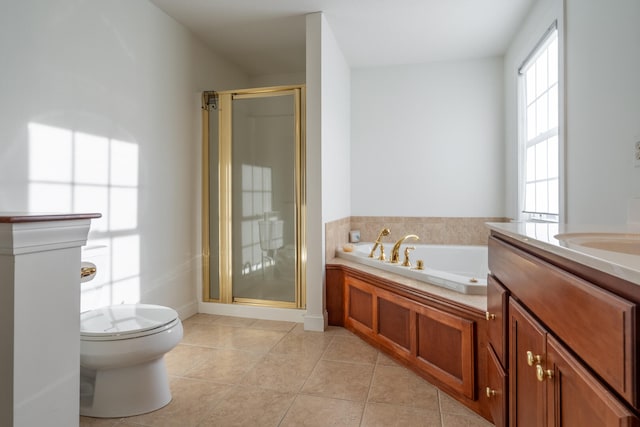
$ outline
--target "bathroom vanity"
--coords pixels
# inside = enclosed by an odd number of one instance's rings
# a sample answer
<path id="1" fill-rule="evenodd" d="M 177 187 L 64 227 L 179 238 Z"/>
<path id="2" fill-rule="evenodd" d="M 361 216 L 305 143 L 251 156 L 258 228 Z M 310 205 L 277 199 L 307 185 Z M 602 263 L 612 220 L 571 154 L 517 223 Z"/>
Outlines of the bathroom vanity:
<path id="1" fill-rule="evenodd" d="M 79 335 L 81 248 L 86 242 L 91 220 L 100 217 L 100 214 L 49 215 L 17 213 L 0 213 L 0 343 L 0 427 L 28 427 L 35 426 L 64 427 L 77 426 L 79 421 L 80 342 Z"/>
<path id="2" fill-rule="evenodd" d="M 640 358 L 640 253 L 636 253 L 638 234 L 629 229 L 605 230 L 576 230 L 557 224 L 504 224 L 490 224 L 487 318 L 488 345 L 483 351 L 487 356 L 487 383 L 482 389 L 488 399 L 492 418 L 496 426 L 562 425 L 569 426 L 640 426 L 640 372 L 638 366 Z"/>

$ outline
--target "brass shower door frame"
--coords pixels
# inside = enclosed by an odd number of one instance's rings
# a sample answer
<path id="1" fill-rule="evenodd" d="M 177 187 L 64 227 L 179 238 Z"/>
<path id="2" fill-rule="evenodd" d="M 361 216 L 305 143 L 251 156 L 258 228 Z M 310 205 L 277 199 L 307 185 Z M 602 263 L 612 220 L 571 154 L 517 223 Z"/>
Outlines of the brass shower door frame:
<path id="1" fill-rule="evenodd" d="M 202 92 L 202 171 L 202 233 L 203 301 L 284 308 L 306 308 L 306 175 L 305 86 L 278 86 L 272 87 L 213 92 Z M 232 261 L 232 103 L 234 99 L 260 98 L 293 95 L 294 99 L 295 131 L 295 267 L 295 302 L 239 298 L 233 298 L 232 282 L 233 276 Z M 219 115 L 218 144 L 218 171 L 212 171 L 210 165 L 209 130 L 210 116 L 209 102 L 211 98 L 217 98 L 217 111 L 212 112 Z M 220 294 L 218 299 L 211 298 L 210 285 L 211 276 L 210 261 L 211 246 L 210 237 L 211 227 L 219 227 L 218 266 L 218 274 Z M 218 173 L 218 224 L 211 224 L 210 209 L 211 193 L 210 182 L 211 173 Z"/>

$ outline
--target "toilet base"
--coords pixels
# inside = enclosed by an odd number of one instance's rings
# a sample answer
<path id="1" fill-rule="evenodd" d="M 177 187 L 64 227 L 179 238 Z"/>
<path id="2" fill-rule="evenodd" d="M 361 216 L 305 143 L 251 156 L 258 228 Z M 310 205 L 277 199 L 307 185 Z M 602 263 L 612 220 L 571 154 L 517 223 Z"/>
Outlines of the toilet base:
<path id="1" fill-rule="evenodd" d="M 164 362 L 164 358 L 160 357 L 151 361 L 127 367 L 101 370 L 81 369 L 80 394 L 80 415 L 89 417 L 108 418 L 124 417 L 143 414 L 162 408 L 172 400 L 167 373 Z"/>

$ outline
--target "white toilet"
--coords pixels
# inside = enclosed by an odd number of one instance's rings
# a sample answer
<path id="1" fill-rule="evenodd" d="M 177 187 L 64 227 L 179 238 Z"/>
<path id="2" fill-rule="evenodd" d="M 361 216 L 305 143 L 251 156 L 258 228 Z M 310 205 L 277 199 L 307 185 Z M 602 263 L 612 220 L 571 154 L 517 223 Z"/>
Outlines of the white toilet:
<path id="1" fill-rule="evenodd" d="M 164 355 L 179 343 L 183 335 L 183 327 L 176 311 L 170 308 L 155 305 L 137 304 L 116 305 L 88 311 L 81 314 L 81 344 L 80 415 L 105 418 L 123 417 L 142 414 L 161 408 L 170 402 L 171 398 L 167 373 L 164 363 Z"/>

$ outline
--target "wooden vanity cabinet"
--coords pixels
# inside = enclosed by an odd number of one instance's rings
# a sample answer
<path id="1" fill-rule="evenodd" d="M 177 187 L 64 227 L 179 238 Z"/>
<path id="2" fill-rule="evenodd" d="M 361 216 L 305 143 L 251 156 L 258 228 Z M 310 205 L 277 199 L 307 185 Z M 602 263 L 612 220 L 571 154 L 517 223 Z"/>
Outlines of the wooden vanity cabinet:
<path id="1" fill-rule="evenodd" d="M 485 349 L 487 345 L 485 312 L 450 301 L 437 298 L 420 290 L 401 285 L 391 281 L 359 271 L 339 266 L 327 265 L 327 306 L 330 322 L 345 327 L 393 357 L 485 418 L 489 419 L 488 400 L 484 389 L 480 390 L 480 384 L 485 384 L 487 370 Z"/>
<path id="2" fill-rule="evenodd" d="M 640 426 L 638 399 L 638 337 L 640 333 L 637 310 L 640 301 L 627 298 L 637 285 L 629 283 L 629 292 L 619 295 L 611 289 L 625 289 L 621 279 L 607 278 L 605 290 L 601 285 L 601 277 L 589 282 L 589 271 L 530 249 L 526 245 L 492 233 L 489 245 L 488 325 L 489 356 L 487 384 L 491 410 L 495 426 Z M 502 337 L 495 331 L 501 326 L 496 321 L 500 312 L 504 317 L 508 335 Z M 499 385 L 505 383 L 508 390 L 501 395 Z M 499 348 L 504 348 L 504 358 L 499 358 Z"/>

